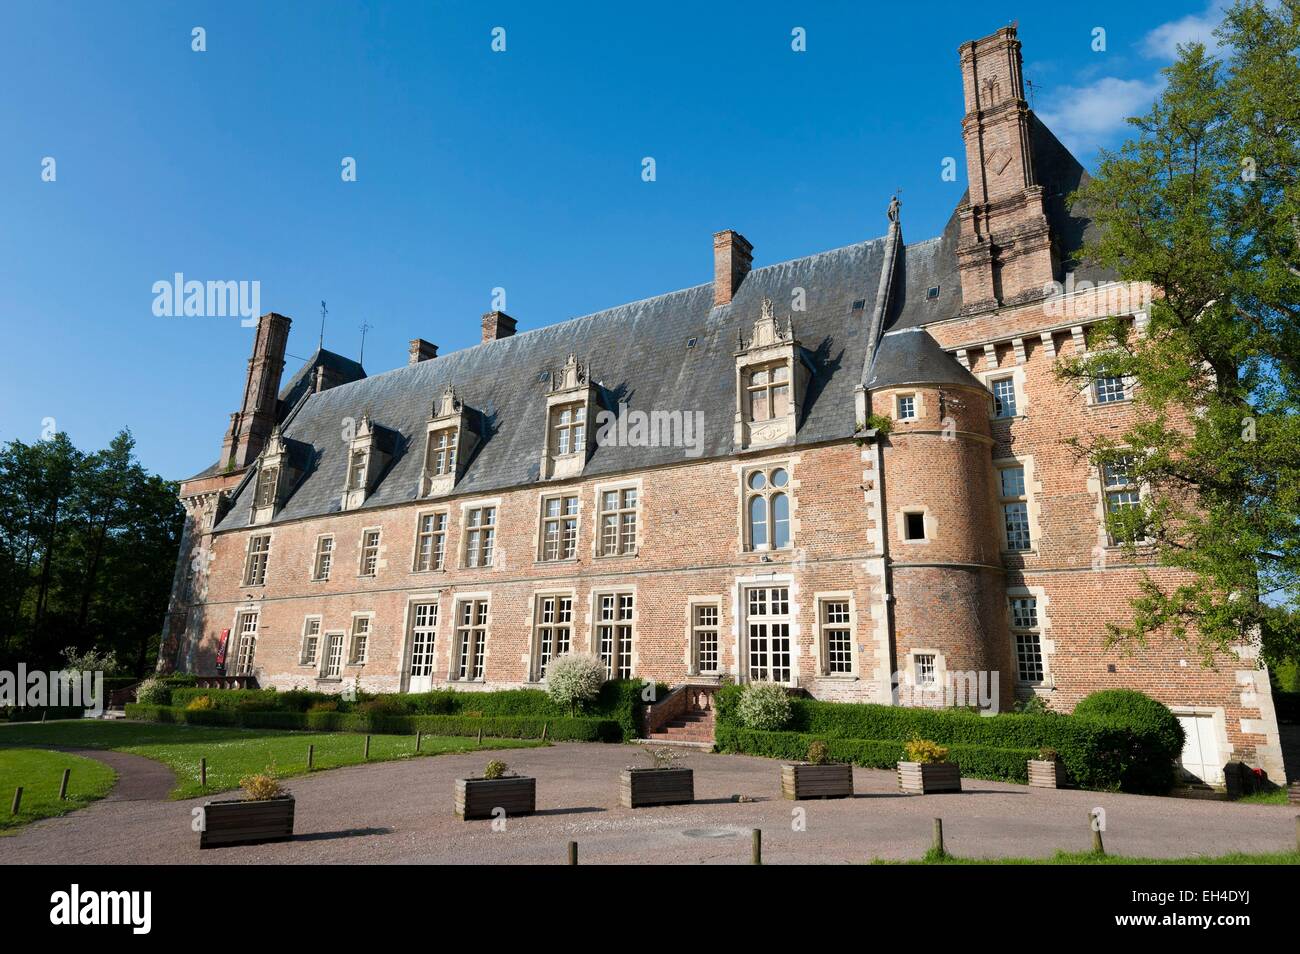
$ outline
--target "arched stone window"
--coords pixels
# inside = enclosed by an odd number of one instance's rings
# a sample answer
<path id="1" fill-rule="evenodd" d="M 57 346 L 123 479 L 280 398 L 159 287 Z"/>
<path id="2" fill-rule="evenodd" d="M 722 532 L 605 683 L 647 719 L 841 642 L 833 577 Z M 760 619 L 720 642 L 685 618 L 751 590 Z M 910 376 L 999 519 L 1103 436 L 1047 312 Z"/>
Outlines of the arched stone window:
<path id="1" fill-rule="evenodd" d="M 749 471 L 745 478 L 746 546 L 752 550 L 785 549 L 791 546 L 790 475 L 785 465 L 774 465 Z"/>

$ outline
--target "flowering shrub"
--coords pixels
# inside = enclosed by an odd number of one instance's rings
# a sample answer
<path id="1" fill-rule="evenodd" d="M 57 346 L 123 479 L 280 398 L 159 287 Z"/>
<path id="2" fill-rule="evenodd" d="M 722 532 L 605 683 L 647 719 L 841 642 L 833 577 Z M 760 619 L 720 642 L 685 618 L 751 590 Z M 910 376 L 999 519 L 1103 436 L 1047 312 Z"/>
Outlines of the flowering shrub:
<path id="1" fill-rule="evenodd" d="M 285 793 L 282 787 L 272 775 L 264 773 L 258 773 L 240 779 L 240 785 L 244 790 L 246 800 L 254 801 L 271 800 Z"/>
<path id="2" fill-rule="evenodd" d="M 603 662 L 590 654 L 565 654 L 551 660 L 545 670 L 548 697 L 555 704 L 568 707 L 572 716 L 576 715 L 578 709 L 594 701 L 600 693 L 602 685 L 606 681 L 607 671 Z"/>
<path id="3" fill-rule="evenodd" d="M 741 693 L 737 706 L 737 715 L 744 726 L 754 730 L 777 731 L 785 728 L 791 718 L 792 710 L 789 696 L 784 687 L 775 683 L 757 682 L 748 684 Z"/>
<path id="4" fill-rule="evenodd" d="M 187 711 L 203 711 L 215 709 L 212 699 L 208 696 L 204 695 L 196 697 L 190 701 L 186 707 Z"/>
<path id="5" fill-rule="evenodd" d="M 169 704 L 171 700 L 171 687 L 159 678 L 151 677 L 140 683 L 136 690 L 136 702 L 143 704 L 164 706 Z"/>
<path id="6" fill-rule="evenodd" d="M 482 777 L 486 780 L 490 780 L 499 779 L 506 776 L 508 770 L 508 766 L 504 761 L 493 759 L 486 764 Z"/>
<path id="7" fill-rule="evenodd" d="M 918 738 L 914 738 L 903 744 L 907 761 L 925 764 L 943 763 L 947 761 L 949 751 L 947 747 L 941 746 L 932 741 Z"/>

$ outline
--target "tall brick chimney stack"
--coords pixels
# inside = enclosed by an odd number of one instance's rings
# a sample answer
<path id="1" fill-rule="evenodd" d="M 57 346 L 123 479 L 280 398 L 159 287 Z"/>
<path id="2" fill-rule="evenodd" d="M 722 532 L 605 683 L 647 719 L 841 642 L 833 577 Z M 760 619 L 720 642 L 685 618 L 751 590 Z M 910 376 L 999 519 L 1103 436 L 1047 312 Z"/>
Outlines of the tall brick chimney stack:
<path id="1" fill-rule="evenodd" d="M 516 321 L 502 311 L 493 311 L 482 315 L 482 343 L 498 340 L 514 335 L 516 330 Z"/>
<path id="2" fill-rule="evenodd" d="M 231 415 L 231 425 L 223 445 L 221 464 L 242 468 L 256 459 L 275 425 L 278 411 L 278 396 L 291 318 L 272 312 L 259 317 L 252 357 L 249 359 L 245 390 L 241 410 Z"/>
<path id="3" fill-rule="evenodd" d="M 1021 50 L 1015 26 L 1002 28 L 988 37 L 965 43 L 959 48 L 966 112 L 962 122 L 969 182 L 969 203 L 959 208 L 960 236 L 957 253 L 961 276 L 964 313 L 1043 298 L 1043 286 L 1055 280 L 1055 258 L 1044 202 L 1044 190 L 1036 181 L 1031 143 L 1030 112 L 1024 97 Z"/>
<path id="4" fill-rule="evenodd" d="M 714 234 L 713 244 L 715 265 L 714 276 L 714 306 L 730 303 L 744 278 L 751 270 L 753 246 L 744 236 L 733 230 L 724 230 Z"/>
<path id="5" fill-rule="evenodd" d="M 408 365 L 414 365 L 437 357 L 438 346 L 420 338 L 412 339 L 409 344 Z"/>

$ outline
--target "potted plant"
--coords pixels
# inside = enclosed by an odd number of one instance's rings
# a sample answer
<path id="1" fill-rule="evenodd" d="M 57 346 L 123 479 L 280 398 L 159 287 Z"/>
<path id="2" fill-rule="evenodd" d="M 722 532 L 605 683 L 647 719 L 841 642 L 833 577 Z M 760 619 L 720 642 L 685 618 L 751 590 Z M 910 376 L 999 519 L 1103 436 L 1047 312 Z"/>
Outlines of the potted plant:
<path id="1" fill-rule="evenodd" d="M 204 849 L 229 845 L 250 844 L 288 840 L 293 838 L 295 798 L 283 789 L 273 775 L 264 773 L 248 776 L 239 781 L 246 795 L 242 798 L 206 802 L 203 806 L 199 848 Z"/>
<path id="2" fill-rule="evenodd" d="M 1032 787 L 1050 788 L 1054 789 L 1065 787 L 1065 770 L 1058 753 L 1054 748 L 1043 746 L 1039 751 L 1038 758 L 1028 760 L 1028 784 Z"/>
<path id="3" fill-rule="evenodd" d="M 961 791 L 960 766 L 956 763 L 947 761 L 948 749 L 928 740 L 915 738 L 905 743 L 906 761 L 898 762 L 897 771 L 900 791 L 911 794 L 925 794 Z"/>
<path id="4" fill-rule="evenodd" d="M 532 814 L 536 807 L 536 778 L 520 776 L 510 773 L 506 763 L 495 759 L 488 762 L 481 777 L 456 779 L 455 784 L 455 813 L 465 820 L 492 818 L 498 808 L 507 816 Z"/>
<path id="5" fill-rule="evenodd" d="M 675 766 L 683 755 L 669 747 L 643 749 L 652 763 L 650 767 L 640 768 L 629 766 L 622 771 L 620 778 L 620 804 L 628 809 L 658 805 L 690 803 L 694 798 L 693 779 L 693 770 Z"/>
<path id="6" fill-rule="evenodd" d="M 853 793 L 852 765 L 848 763 L 835 763 L 830 761 L 828 748 L 825 742 L 815 739 L 808 748 L 806 761 L 781 765 L 782 795 L 788 799 L 832 798 L 851 797 Z"/>

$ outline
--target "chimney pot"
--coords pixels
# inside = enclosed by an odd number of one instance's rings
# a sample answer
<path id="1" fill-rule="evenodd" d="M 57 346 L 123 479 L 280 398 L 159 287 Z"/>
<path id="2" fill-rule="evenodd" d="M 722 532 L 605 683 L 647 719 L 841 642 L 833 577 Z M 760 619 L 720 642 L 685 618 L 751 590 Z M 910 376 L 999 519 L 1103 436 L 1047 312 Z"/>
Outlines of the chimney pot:
<path id="1" fill-rule="evenodd" d="M 714 234 L 714 258 L 715 262 L 714 283 L 714 306 L 730 303 L 743 280 L 751 269 L 753 246 L 744 236 L 733 230 L 727 229 Z"/>
<path id="2" fill-rule="evenodd" d="M 414 365 L 437 357 L 438 346 L 421 338 L 410 339 L 408 355 L 408 365 Z"/>
<path id="3" fill-rule="evenodd" d="M 492 311 L 482 315 L 482 343 L 498 340 L 514 335 L 516 330 L 516 320 L 501 311 Z"/>

